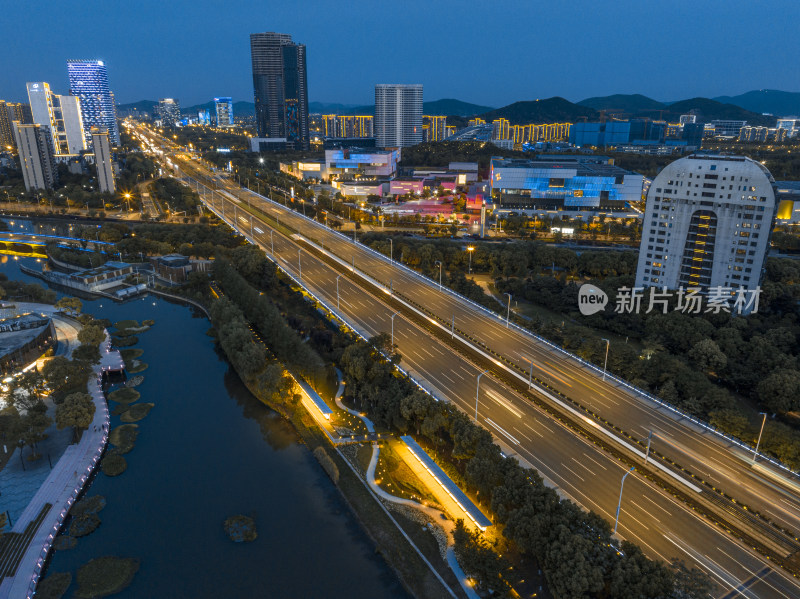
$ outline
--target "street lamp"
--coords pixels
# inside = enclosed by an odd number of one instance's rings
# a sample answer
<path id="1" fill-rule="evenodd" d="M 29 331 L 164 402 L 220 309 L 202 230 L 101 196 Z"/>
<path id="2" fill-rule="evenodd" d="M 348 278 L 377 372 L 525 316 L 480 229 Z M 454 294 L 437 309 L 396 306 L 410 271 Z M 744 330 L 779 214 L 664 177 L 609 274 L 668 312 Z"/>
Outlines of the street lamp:
<path id="1" fill-rule="evenodd" d="M 765 425 L 767 413 L 760 413 L 760 415 L 763 415 L 762 425 L 760 431 L 756 447 L 754 451 L 753 460 L 754 465 L 757 459 L 758 450 Z"/>
<path id="2" fill-rule="evenodd" d="M 435 264 L 438 264 L 439 268 L 439 289 L 441 292 L 442 288 L 442 262 L 437 260 L 436 262 L 435 260 Z"/>
<path id="3" fill-rule="evenodd" d="M 339 285 L 339 280 L 343 275 L 344 274 L 339 274 L 336 279 L 336 283 L 337 301 L 337 311 L 340 310 L 340 306 Z"/>
<path id="4" fill-rule="evenodd" d="M 390 263 L 393 263 L 393 240 L 390 236 L 389 240 L 390 244 Z"/>
<path id="5" fill-rule="evenodd" d="M 618 506 L 616 512 L 615 525 L 613 533 L 615 535 L 617 531 L 618 520 L 621 508 L 621 503 L 622 495 L 624 484 L 626 478 L 631 472 L 635 470 L 635 467 L 631 467 L 622 477 Z"/>
<path id="6" fill-rule="evenodd" d="M 300 247 L 298 250 L 298 270 L 299 278 L 302 279 L 301 257 L 301 255 L 302 250 Z"/>
<path id="7" fill-rule="evenodd" d="M 609 339 L 603 338 L 601 340 L 606 342 L 606 348 L 604 366 L 602 379 L 605 380 L 606 376 L 607 362 L 610 343 Z"/>
<path id="8" fill-rule="evenodd" d="M 510 314 L 510 303 L 512 296 L 510 293 L 504 293 L 504 295 L 508 296 L 507 308 L 507 312 L 506 327 L 508 328 L 509 324 Z"/>
<path id="9" fill-rule="evenodd" d="M 394 318 L 398 313 L 399 312 L 394 312 L 391 316 L 391 345 L 392 351 L 393 353 L 394 345 Z"/>
<path id="10" fill-rule="evenodd" d="M 488 369 L 477 375 L 476 392 L 476 398 L 475 415 L 476 423 L 478 423 L 478 408 L 479 394 L 479 390 L 480 380 L 482 376 L 488 372 Z"/>
<path id="11" fill-rule="evenodd" d="M 475 249 L 475 247 L 473 246 L 468 246 L 466 249 L 468 253 L 469 257 L 469 267 L 468 271 L 470 275 L 471 273 L 471 267 L 472 253 Z"/>

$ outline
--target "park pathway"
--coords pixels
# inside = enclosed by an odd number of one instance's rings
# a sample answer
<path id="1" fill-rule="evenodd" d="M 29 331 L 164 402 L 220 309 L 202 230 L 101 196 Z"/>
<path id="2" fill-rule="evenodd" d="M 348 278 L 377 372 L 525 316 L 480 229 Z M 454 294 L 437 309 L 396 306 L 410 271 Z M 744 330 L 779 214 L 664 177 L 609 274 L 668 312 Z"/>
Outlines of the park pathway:
<path id="1" fill-rule="evenodd" d="M 118 351 L 110 348 L 110 339 L 107 334 L 106 340 L 100 347 L 101 363 L 94 368 L 95 377 L 90 380 L 88 390 L 95 405 L 94 421 L 83 434 L 79 443 L 68 447 L 26 508 L 14 524 L 12 532 L 4 535 L 0 541 L 0 599 L 27 599 L 32 597 L 53 542 L 70 509 L 98 464 L 108 441 L 109 415 L 108 406 L 101 387 L 103 372 L 123 370 L 124 363 Z"/>

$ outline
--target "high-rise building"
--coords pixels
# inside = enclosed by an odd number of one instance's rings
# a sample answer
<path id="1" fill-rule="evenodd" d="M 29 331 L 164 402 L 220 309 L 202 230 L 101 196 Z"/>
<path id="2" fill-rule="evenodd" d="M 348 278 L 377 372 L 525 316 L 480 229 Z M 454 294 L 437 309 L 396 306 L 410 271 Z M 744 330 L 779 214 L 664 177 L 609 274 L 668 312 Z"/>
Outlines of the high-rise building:
<path id="1" fill-rule="evenodd" d="M 178 99 L 170 98 L 162 98 L 155 109 L 157 118 L 161 120 L 164 125 L 174 126 L 181 120 L 180 105 Z"/>
<path id="2" fill-rule="evenodd" d="M 26 86 L 32 114 L 33 122 L 49 129 L 55 155 L 77 154 L 86 149 L 86 141 L 84 136 L 81 110 L 78 98 L 74 96 L 64 96 L 52 93 L 49 84 L 45 82 L 29 82 Z"/>
<path id="3" fill-rule="evenodd" d="M 91 141 L 91 127 L 105 128 L 109 133 L 109 140 L 114 145 L 119 145 L 120 141 L 114 98 L 109 88 L 107 71 L 105 63 L 99 60 L 68 60 L 67 64 L 70 87 L 70 94 L 79 98 L 83 123 L 84 137 L 88 145 Z"/>
<path id="4" fill-rule="evenodd" d="M 216 113 L 216 127 L 234 127 L 233 110 L 233 103 L 231 97 L 220 97 L 218 98 L 214 98 Z"/>
<path id="5" fill-rule="evenodd" d="M 306 47 L 302 44 L 295 44 L 289 34 L 266 32 L 250 34 L 252 66 L 257 130 L 259 138 L 285 139 L 287 147 L 297 149 L 309 149 L 309 127 L 306 64 Z"/>
<path id="6" fill-rule="evenodd" d="M 423 140 L 427 142 L 440 141 L 446 137 L 445 133 L 446 127 L 446 116 L 433 116 L 423 115 Z"/>
<path id="7" fill-rule="evenodd" d="M 492 122 L 493 129 L 492 138 L 498 140 L 503 140 L 510 139 L 509 132 L 510 124 L 509 120 L 504 118 L 496 119 Z"/>
<path id="8" fill-rule="evenodd" d="M 25 186 L 27 191 L 42 189 L 52 189 L 58 180 L 58 176 L 48 127 L 35 124 L 22 124 L 17 121 L 12 124 Z"/>
<path id="9" fill-rule="evenodd" d="M 768 170 L 758 162 L 746 157 L 714 155 L 692 155 L 673 162 L 664 168 L 651 183 L 647 196 L 636 280 L 636 287 L 665 287 L 669 289 L 698 287 L 705 291 L 716 287 L 755 289 L 760 283 L 776 211 L 774 181 Z"/>
<path id="10" fill-rule="evenodd" d="M 209 110 L 199 110 L 198 113 L 198 123 L 203 126 L 207 126 L 210 125 L 210 114 Z"/>
<path id="11" fill-rule="evenodd" d="M 108 131 L 95 128 L 92 131 L 92 144 L 94 149 L 95 161 L 99 191 L 103 193 L 114 193 L 115 189 L 115 184 L 113 164 L 113 157 L 110 144 Z"/>
<path id="12" fill-rule="evenodd" d="M 10 108 L 4 100 L 0 100 L 0 151 L 15 147 L 14 136 L 11 125 L 12 121 L 10 117 Z"/>
<path id="13" fill-rule="evenodd" d="M 419 84 L 404 85 L 388 84 L 377 84 L 375 88 L 375 109 L 374 130 L 376 138 L 376 145 L 381 148 L 394 147 L 406 147 L 422 143 L 422 124 L 423 86 Z"/>

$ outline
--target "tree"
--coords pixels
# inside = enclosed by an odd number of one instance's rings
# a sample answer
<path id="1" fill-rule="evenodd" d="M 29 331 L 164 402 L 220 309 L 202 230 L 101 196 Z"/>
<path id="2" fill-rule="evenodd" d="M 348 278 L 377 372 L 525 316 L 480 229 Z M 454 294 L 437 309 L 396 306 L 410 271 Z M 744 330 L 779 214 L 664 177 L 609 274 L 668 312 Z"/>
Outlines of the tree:
<path id="1" fill-rule="evenodd" d="M 46 413 L 47 409 L 43 402 L 39 401 L 20 417 L 19 438 L 23 445 L 27 445 L 31 447 L 32 452 L 30 459 L 38 459 L 39 455 L 36 451 L 36 444 L 46 438 L 45 432 L 52 422 Z"/>
<path id="2" fill-rule="evenodd" d="M 467 530 L 462 519 L 458 519 L 453 535 L 455 544 L 454 549 L 459 563 L 469 577 L 476 580 L 478 590 L 495 594 L 501 597 L 509 596 L 510 584 L 504 579 L 503 574 L 509 570 L 510 564 L 500 556 L 490 544 L 475 530 Z"/>
<path id="3" fill-rule="evenodd" d="M 100 352 L 98 347 L 93 345 L 82 344 L 72 352 L 73 361 L 78 361 L 93 364 L 99 364 L 101 360 Z"/>
<path id="4" fill-rule="evenodd" d="M 57 308 L 65 311 L 72 315 L 78 315 L 82 310 L 83 305 L 80 299 L 72 297 L 64 296 L 53 305 Z"/>
<path id="5" fill-rule="evenodd" d="M 688 569 L 684 562 L 676 558 L 672 560 L 672 565 L 674 573 L 674 589 L 672 595 L 673 599 L 705 599 L 710 596 L 714 588 L 708 576 L 703 572 L 696 568 Z"/>
<path id="6" fill-rule="evenodd" d="M 716 343 L 710 339 L 703 339 L 693 345 L 692 349 L 688 353 L 689 359 L 701 370 L 705 372 L 718 372 L 724 369 L 727 364 L 727 358 Z"/>
<path id="7" fill-rule="evenodd" d="M 101 326 L 94 324 L 90 324 L 83 327 L 78 334 L 78 340 L 83 344 L 98 346 L 106 339 L 106 335 L 105 331 Z"/>
<path id="8" fill-rule="evenodd" d="M 796 370 L 784 369 L 777 369 L 758 384 L 757 391 L 760 401 L 772 411 L 784 413 L 800 408 L 800 374 Z"/>
<path id="9" fill-rule="evenodd" d="M 80 360 L 69 360 L 62 356 L 56 356 L 48 361 L 42 368 L 42 376 L 46 384 L 54 396 L 58 396 L 65 391 L 78 388 L 85 388 L 91 371 L 91 368 L 88 363 Z M 88 347 L 97 352 L 97 347 L 81 345 L 78 349 Z"/>
<path id="10" fill-rule="evenodd" d="M 56 425 L 59 430 L 71 426 L 73 429 L 73 437 L 72 442 L 77 443 L 80 438 L 79 431 L 86 430 L 91 423 L 93 419 L 95 411 L 95 405 L 90 395 L 84 392 L 76 392 L 67 396 L 62 403 L 56 406 Z"/>

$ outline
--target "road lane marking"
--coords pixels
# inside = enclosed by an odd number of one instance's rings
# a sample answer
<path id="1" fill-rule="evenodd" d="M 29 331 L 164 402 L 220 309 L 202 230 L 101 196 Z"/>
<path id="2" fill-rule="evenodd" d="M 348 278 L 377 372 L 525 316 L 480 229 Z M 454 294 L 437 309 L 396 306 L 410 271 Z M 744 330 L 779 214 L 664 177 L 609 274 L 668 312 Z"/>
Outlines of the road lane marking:
<path id="1" fill-rule="evenodd" d="M 513 414 L 518 418 L 522 418 L 522 413 L 515 409 L 511 403 L 511 402 L 501 396 L 491 389 L 485 389 L 485 393 L 503 407 L 505 408 Z"/>
<path id="2" fill-rule="evenodd" d="M 520 445 L 520 442 L 514 437 L 507 432 L 501 427 L 488 418 L 487 417 L 485 421 L 517 445 Z"/>

